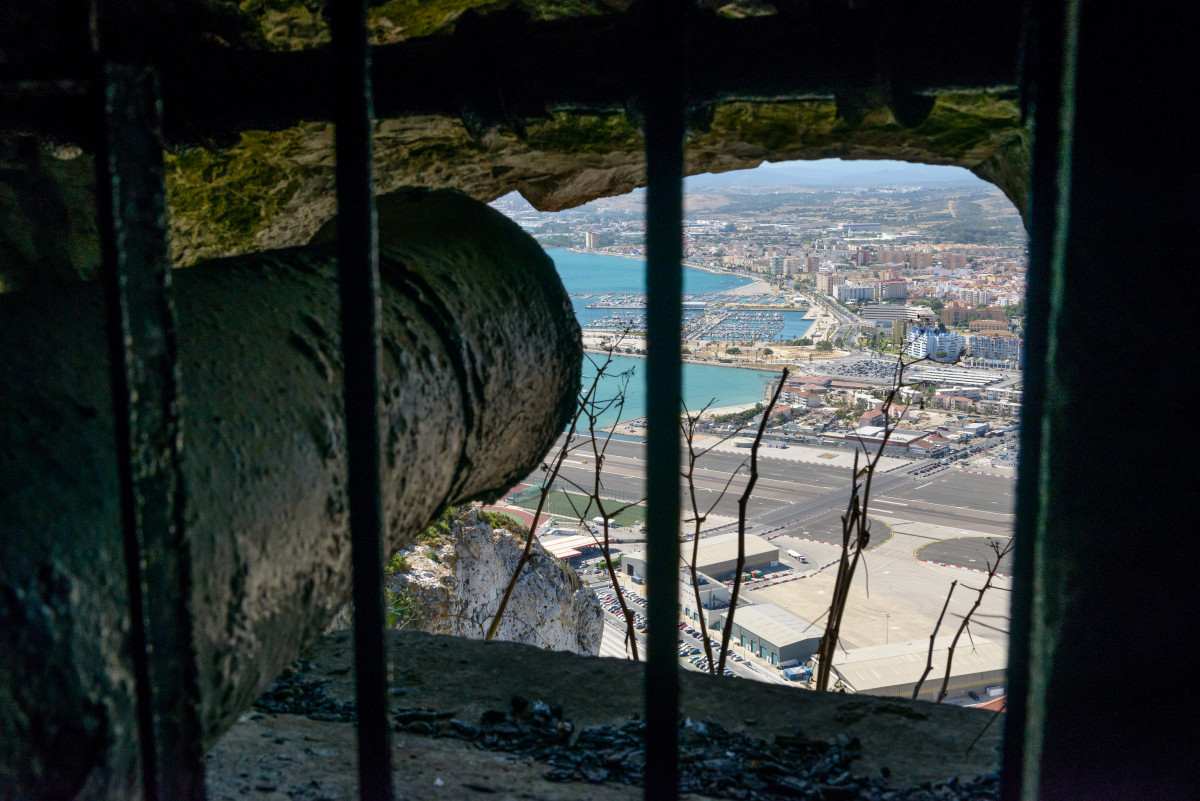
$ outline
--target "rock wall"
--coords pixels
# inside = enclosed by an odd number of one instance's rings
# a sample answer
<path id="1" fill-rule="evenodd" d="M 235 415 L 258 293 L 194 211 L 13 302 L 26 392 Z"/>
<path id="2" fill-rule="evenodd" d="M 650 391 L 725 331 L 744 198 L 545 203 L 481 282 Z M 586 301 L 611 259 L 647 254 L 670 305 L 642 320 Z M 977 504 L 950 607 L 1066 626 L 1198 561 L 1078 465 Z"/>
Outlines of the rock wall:
<path id="1" fill-rule="evenodd" d="M 912 129 L 899 125 L 890 111 L 881 106 L 852 124 L 840 116 L 833 99 L 770 103 L 725 103 L 715 106 L 709 129 L 690 133 L 685 154 L 685 175 L 751 169 L 763 163 L 802 159 L 892 159 L 963 167 L 998 185 L 1024 214 L 1029 139 L 1015 99 L 1002 93 L 965 92 L 940 94 L 926 120 Z M 377 191 L 386 193 L 399 186 L 453 187 L 486 202 L 516 190 L 540 211 L 564 210 L 597 198 L 620 195 L 646 184 L 642 133 L 623 115 L 559 114 L 549 119 L 527 121 L 523 137 L 498 127 L 475 139 L 458 119 L 428 115 L 376 121 L 374 139 Z M 211 257 L 303 243 L 335 210 L 332 124 L 307 123 L 279 132 L 244 132 L 239 143 L 227 149 L 183 148 L 167 155 L 169 221 L 174 259 L 180 266 Z"/>
<path id="2" fill-rule="evenodd" d="M 524 542 L 510 531 L 489 525 L 472 507 L 451 521 L 449 534 L 438 544 L 414 542 L 399 552 L 407 569 L 391 573 L 388 580 L 390 592 L 411 598 L 413 615 L 398 624 L 436 634 L 483 638 L 524 549 Z M 572 569 L 546 552 L 537 541 L 510 600 L 496 638 L 546 649 L 597 655 L 603 630 L 602 611 L 593 593 L 586 589 Z"/>
<path id="3" fill-rule="evenodd" d="M 962 8 L 950 15 L 916 7 L 908 16 L 894 4 L 831 3 L 820 14 L 797 0 L 723 2 L 698 0 L 708 35 L 733 35 L 755 44 L 767 33 L 793 30 L 823 42 L 818 23 L 868 42 L 885 29 L 888 40 L 905 41 L 891 26 L 904 22 L 931 42 L 957 41 L 970 32 L 978 53 L 939 63 L 935 46 L 915 65 L 907 52 L 873 47 L 815 88 L 783 90 L 770 79 L 774 70 L 739 72 L 746 58 L 712 51 L 696 57 L 697 84 L 685 150 L 685 175 L 747 169 L 768 161 L 829 158 L 886 159 L 963 167 L 999 186 L 1025 215 L 1031 129 L 1018 108 L 1016 85 L 1017 16 L 1002 1 Z M 398 50 L 376 55 L 380 97 L 409 80 L 421 85 L 451 80 L 436 64 L 467 66 L 445 89 L 458 111 L 429 100 L 382 110 L 374 125 L 376 191 L 383 194 L 404 186 L 453 188 L 486 202 L 515 190 L 543 211 L 561 210 L 645 185 L 644 146 L 632 80 L 624 96 L 582 78 L 572 91 L 548 88 L 517 110 L 508 108 L 486 49 L 496 43 L 549 34 L 535 27 L 574 17 L 568 31 L 582 49 L 610 56 L 612 30 L 637 31 L 637 8 L 627 0 L 394 0 L 371 3 L 372 42 Z M 163 67 L 165 120 L 182 107 L 206 107 L 196 96 L 210 81 L 194 82 L 173 95 L 166 89 L 190 75 L 215 73 L 196 66 L 214 53 L 284 57 L 211 78 L 220 90 L 208 115 L 221 117 L 237 93 L 274 112 L 207 127 L 203 116 L 168 124 L 166 165 L 171 245 L 176 265 L 306 243 L 335 210 L 333 127 L 320 103 L 305 104 L 283 91 L 288 85 L 308 86 L 312 76 L 293 60 L 320 51 L 328 41 L 324 0 L 182 0 L 140 21 L 128 45 Z M 9 128 L 0 119 L 0 291 L 95 276 L 100 254 L 94 228 L 92 145 L 79 133 L 38 133 L 35 123 L 21 117 Z M 88 39 L 86 5 L 75 0 L 17 0 L 18 13 L 0 10 L 0 65 L 59 63 Z M 552 50 L 529 58 L 536 69 L 514 72 L 509 92 L 557 72 L 542 67 Z M 718 27 L 714 19 L 777 13 L 765 26 Z M 267 85 L 250 81 L 271 63 L 287 78 Z M 920 96 L 904 94 L 914 71 L 925 76 Z M 55 106 L 29 119 L 59 119 L 72 108 Z M 982 60 L 991 66 L 976 75 L 968 66 Z M 84 147 L 63 147 L 57 136 Z M 523 44 L 497 49 L 523 51 Z"/>

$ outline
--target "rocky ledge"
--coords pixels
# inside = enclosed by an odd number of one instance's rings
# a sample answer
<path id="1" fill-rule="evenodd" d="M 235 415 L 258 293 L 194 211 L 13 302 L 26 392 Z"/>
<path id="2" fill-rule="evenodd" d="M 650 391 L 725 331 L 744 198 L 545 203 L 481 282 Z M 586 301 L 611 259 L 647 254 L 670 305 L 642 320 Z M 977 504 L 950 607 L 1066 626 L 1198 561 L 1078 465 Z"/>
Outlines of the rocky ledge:
<path id="1" fill-rule="evenodd" d="M 483 639 L 525 547 L 525 531 L 505 518 L 467 507 L 447 515 L 425 535 L 398 553 L 389 564 L 388 590 L 397 625 L 431 633 Z M 535 540 L 528 561 L 513 592 L 496 635 L 499 640 L 527 644 L 543 649 L 589 654 L 599 653 L 603 626 L 602 611 L 593 593 L 587 590 L 570 567 L 552 556 Z"/>
<path id="2" fill-rule="evenodd" d="M 630 661 L 550 652 L 510 643 L 485 642 L 406 631 L 391 633 L 394 782 L 399 798 L 626 799 L 640 798 L 642 666 Z M 775 798 L 927 800 L 996 799 L 1002 722 L 991 712 L 917 702 L 830 693 L 689 673 L 681 674 L 681 786 L 691 798 Z M 330 799 L 356 797 L 352 634 L 345 630 L 327 635 L 303 656 L 209 753 L 207 769 L 210 799 L 278 798 Z"/>

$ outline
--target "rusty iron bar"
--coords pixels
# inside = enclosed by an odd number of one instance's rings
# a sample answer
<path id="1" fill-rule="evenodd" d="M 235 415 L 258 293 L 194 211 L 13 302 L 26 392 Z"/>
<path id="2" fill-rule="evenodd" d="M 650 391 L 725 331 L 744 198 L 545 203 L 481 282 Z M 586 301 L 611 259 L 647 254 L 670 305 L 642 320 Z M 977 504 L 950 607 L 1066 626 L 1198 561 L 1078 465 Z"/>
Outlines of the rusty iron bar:
<path id="1" fill-rule="evenodd" d="M 1049 321 L 1051 314 L 1051 278 L 1063 184 L 1063 106 L 1071 102 L 1062 79 L 1066 63 L 1067 7 L 1065 0 L 1027 4 L 1022 49 L 1022 117 L 1035 116 L 1037 135 L 1033 138 L 1030 175 L 1029 260 L 1023 404 L 1021 413 L 1020 446 L 1024 454 L 1042 454 Z M 1038 535 L 1044 467 L 1041 458 L 1024 458 L 1019 465 L 1016 498 L 1014 565 L 1010 612 L 1011 635 L 1008 668 L 1008 697 L 1005 713 L 1005 745 L 1002 756 L 1000 799 L 1013 801 L 1026 798 L 1033 765 L 1027 754 L 1027 728 L 1031 714 L 1027 705 L 1033 680 L 1029 670 L 1032 653 L 1035 566 L 1035 539 Z"/>
<path id="2" fill-rule="evenodd" d="M 344 364 L 344 408 L 348 457 L 348 495 L 352 551 L 357 724 L 360 797 L 369 801 L 389 801 L 392 797 L 388 695 L 388 662 L 385 644 L 383 593 L 381 435 L 378 404 L 380 359 L 380 288 L 377 221 L 374 202 L 371 135 L 372 93 L 366 24 L 367 0 L 336 0 L 328 5 L 332 38 L 338 226 L 339 286 L 341 309 L 341 341 Z"/>
<path id="3" fill-rule="evenodd" d="M 144 799 L 189 801 L 204 798 L 204 772 L 191 601 L 191 565 L 185 525 L 185 489 L 182 477 L 183 436 L 180 409 L 183 398 L 177 354 L 177 324 L 166 235 L 165 179 L 157 80 L 151 68 L 106 64 L 102 77 L 103 119 L 102 148 L 97 163 L 99 227 L 104 255 L 103 278 L 106 290 L 108 340 L 129 599 L 131 653 L 137 686 L 137 712 Z"/>
<path id="4" fill-rule="evenodd" d="M 683 174 L 683 148 L 685 128 L 685 75 L 683 59 L 687 2 L 663 0 L 650 5 L 647 12 L 642 93 L 638 103 L 644 117 L 647 166 L 647 384 L 651 389 L 647 401 L 647 533 L 648 637 L 645 676 L 646 739 L 645 798 L 660 801 L 675 799 L 678 793 L 678 749 L 679 671 L 675 651 L 677 637 L 680 497 L 679 492 L 680 457 L 679 420 L 682 391 L 681 338 Z"/>

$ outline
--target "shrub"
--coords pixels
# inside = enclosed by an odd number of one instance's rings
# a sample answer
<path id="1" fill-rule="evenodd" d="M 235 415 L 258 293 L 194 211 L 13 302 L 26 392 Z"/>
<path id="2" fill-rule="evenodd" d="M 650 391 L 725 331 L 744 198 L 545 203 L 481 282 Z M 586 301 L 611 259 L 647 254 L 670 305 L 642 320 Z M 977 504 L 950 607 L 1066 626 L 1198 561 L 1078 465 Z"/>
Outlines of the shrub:
<path id="1" fill-rule="evenodd" d="M 418 629 L 422 626 L 424 616 L 418 599 L 410 588 L 406 586 L 397 592 L 389 589 L 385 589 L 385 598 L 387 623 L 390 628 L 401 629 L 407 628 Z"/>

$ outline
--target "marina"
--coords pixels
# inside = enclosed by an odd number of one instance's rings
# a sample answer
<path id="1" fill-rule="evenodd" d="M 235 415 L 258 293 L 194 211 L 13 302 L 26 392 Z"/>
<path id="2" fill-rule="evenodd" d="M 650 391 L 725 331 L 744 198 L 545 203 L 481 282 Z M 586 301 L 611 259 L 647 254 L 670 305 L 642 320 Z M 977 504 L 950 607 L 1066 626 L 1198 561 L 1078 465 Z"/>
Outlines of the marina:
<path id="1" fill-rule="evenodd" d="M 702 309 L 712 305 L 720 305 L 738 309 L 763 306 L 773 307 L 783 305 L 786 301 L 778 295 L 687 294 L 680 296 L 684 309 Z M 587 301 L 584 307 L 590 309 L 646 309 L 646 296 L 642 294 L 614 293 L 608 294 L 581 293 L 570 293 L 574 303 L 578 301 Z"/>
<path id="2" fill-rule="evenodd" d="M 683 340 L 774 341 L 796 339 L 804 336 L 813 322 L 804 318 L 804 311 L 740 311 L 725 307 L 705 308 L 690 308 L 684 307 L 683 314 Z M 584 330 L 641 333 L 646 330 L 646 315 L 644 306 L 629 305 L 597 307 L 587 307 L 591 314 L 579 314 L 580 325 Z"/>

